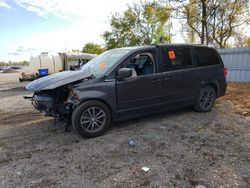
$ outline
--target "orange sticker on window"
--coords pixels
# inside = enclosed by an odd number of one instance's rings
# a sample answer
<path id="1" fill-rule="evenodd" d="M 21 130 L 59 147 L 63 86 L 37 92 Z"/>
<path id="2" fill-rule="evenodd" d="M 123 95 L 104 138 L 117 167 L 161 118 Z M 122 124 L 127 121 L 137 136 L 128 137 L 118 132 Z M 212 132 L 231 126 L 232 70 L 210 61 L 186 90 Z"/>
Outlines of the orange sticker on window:
<path id="1" fill-rule="evenodd" d="M 100 65 L 99 63 L 99 68 L 103 69 L 107 67 L 107 64 L 105 63 L 101 63 Z"/>
<path id="2" fill-rule="evenodd" d="M 171 60 L 175 59 L 175 53 L 172 49 L 172 51 L 168 51 L 169 59 Z"/>

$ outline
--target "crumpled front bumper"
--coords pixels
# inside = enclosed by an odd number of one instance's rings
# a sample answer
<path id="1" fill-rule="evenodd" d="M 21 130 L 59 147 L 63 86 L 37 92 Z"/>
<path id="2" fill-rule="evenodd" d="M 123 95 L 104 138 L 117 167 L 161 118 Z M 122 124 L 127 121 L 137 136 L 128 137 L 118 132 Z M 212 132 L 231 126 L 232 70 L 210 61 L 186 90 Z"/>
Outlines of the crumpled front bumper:
<path id="1" fill-rule="evenodd" d="M 32 103 L 35 108 L 36 109 L 40 111 L 41 112 L 46 112 L 44 113 L 49 114 L 51 112 L 54 107 L 54 105 L 55 103 L 53 98 L 46 94 L 39 95 L 35 94 L 32 99 Z"/>

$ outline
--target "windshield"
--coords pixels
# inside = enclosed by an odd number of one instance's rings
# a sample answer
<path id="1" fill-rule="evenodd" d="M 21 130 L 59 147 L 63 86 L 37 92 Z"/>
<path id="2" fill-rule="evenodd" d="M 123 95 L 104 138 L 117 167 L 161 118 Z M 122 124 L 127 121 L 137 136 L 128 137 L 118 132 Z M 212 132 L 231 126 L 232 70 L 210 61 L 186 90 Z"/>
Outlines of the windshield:
<path id="1" fill-rule="evenodd" d="M 130 51 L 132 50 L 130 49 L 113 49 L 115 50 L 110 50 L 105 52 L 91 60 L 89 62 L 82 66 L 81 71 L 88 72 L 92 74 L 96 77 L 97 76 L 102 75 L 110 68 L 120 59 Z"/>

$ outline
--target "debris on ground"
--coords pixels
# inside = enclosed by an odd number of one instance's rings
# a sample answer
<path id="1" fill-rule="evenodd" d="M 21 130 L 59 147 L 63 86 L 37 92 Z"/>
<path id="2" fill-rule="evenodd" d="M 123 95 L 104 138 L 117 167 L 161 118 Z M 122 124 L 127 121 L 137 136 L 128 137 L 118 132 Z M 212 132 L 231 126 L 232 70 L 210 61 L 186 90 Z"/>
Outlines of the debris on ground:
<path id="1" fill-rule="evenodd" d="M 195 188 L 206 188 L 206 186 L 202 185 L 196 185 Z"/>
<path id="2" fill-rule="evenodd" d="M 128 140 L 128 145 L 131 147 L 135 147 L 135 144 L 133 140 L 131 139 Z"/>
<path id="3" fill-rule="evenodd" d="M 19 81 L 22 82 L 28 81 L 32 81 L 38 78 L 38 75 L 36 74 L 27 74 L 26 72 L 26 74 L 22 72 L 20 78 L 19 76 Z"/>
<path id="4" fill-rule="evenodd" d="M 144 172 L 148 172 L 149 170 L 149 168 L 147 167 L 143 167 L 141 168 Z"/>
<path id="5" fill-rule="evenodd" d="M 218 101 L 219 103 L 222 101 L 227 101 L 231 103 L 232 104 L 231 106 L 235 109 L 233 109 L 235 113 L 241 114 L 245 116 L 250 116 L 250 82 L 245 82 L 241 83 L 237 82 L 228 82 L 228 85 L 226 95 L 219 99 Z"/>

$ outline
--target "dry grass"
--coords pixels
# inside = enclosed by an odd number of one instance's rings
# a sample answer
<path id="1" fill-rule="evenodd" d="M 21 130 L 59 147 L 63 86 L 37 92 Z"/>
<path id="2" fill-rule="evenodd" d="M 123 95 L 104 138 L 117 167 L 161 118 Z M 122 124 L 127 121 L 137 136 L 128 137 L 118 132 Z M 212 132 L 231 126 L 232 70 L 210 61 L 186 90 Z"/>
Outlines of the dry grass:
<path id="1" fill-rule="evenodd" d="M 231 101 L 235 106 L 235 112 L 246 116 L 250 116 L 250 82 L 246 83 L 230 82 L 228 82 L 228 86 L 226 95 L 218 100 L 221 101 Z"/>

